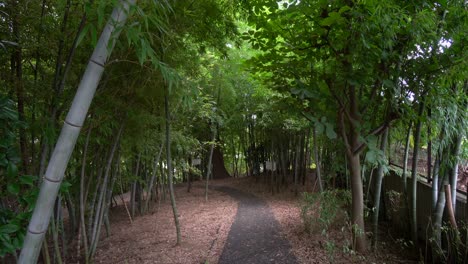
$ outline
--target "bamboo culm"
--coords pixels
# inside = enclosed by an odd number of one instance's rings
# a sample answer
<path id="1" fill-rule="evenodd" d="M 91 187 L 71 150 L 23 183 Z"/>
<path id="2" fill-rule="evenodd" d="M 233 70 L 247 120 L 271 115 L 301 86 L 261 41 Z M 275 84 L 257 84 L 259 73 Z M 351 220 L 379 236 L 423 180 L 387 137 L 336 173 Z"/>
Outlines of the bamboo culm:
<path id="1" fill-rule="evenodd" d="M 384 164 L 379 164 L 375 181 L 374 211 L 372 219 L 373 229 L 373 238 L 372 242 L 373 250 L 376 250 L 378 239 L 378 222 L 380 206 L 382 183 L 384 175 Z M 386 148 L 388 140 L 388 132 L 389 128 L 386 128 L 382 135 L 380 149 L 385 155 L 386 152 Z"/>
<path id="2" fill-rule="evenodd" d="M 133 218 L 135 217 L 136 201 L 135 197 L 136 195 L 136 179 L 132 184 L 131 194 L 130 201 L 130 205 L 131 217 Z M 135 172 L 135 176 L 137 176 L 139 175 L 139 171 L 141 159 L 141 151 L 138 155 Z"/>
<path id="3" fill-rule="evenodd" d="M 102 224 L 103 219 L 106 208 L 107 199 L 107 188 L 111 169 L 116 150 L 119 144 L 121 135 L 124 127 L 122 123 L 119 129 L 115 138 L 108 158 L 101 190 L 99 197 L 99 202 L 96 211 L 94 224 L 91 243 L 90 246 L 88 258 L 90 260 L 94 255 L 100 236 L 100 231 Z"/>
<path id="4" fill-rule="evenodd" d="M 28 227 L 27 232 L 18 262 L 20 264 L 28 264 L 37 262 L 44 237 L 48 227 L 55 199 L 56 199 L 68 162 L 75 145 L 97 87 L 104 71 L 104 66 L 108 58 L 115 43 L 111 38 L 117 38 L 121 28 L 125 23 L 130 6 L 135 4 L 135 0 L 126 0 L 118 3 L 113 12 L 101 35 L 87 66 L 70 109 L 65 120 L 63 127 L 49 162 L 41 186 L 39 195 Z"/>
<path id="5" fill-rule="evenodd" d="M 145 202 L 145 204 L 144 211 L 147 212 L 148 211 L 149 203 L 151 199 L 151 195 L 154 184 L 157 174 L 157 166 L 159 162 L 162 153 L 163 147 L 163 143 L 161 143 L 159 151 L 154 161 L 154 162 L 151 179 L 150 180 L 149 186 L 147 190 L 148 196 Z"/>
<path id="6" fill-rule="evenodd" d="M 411 215 L 411 237 L 416 248 L 418 247 L 418 238 L 417 217 L 417 189 L 418 183 L 417 185 L 418 179 L 417 181 L 418 176 L 417 171 L 417 163 L 419 156 L 419 152 L 421 133 L 422 121 L 418 119 L 416 126 L 414 134 L 414 145 L 412 165 L 411 181 L 411 200 L 410 198 L 411 204 L 410 209 Z M 419 106 L 419 111 L 418 116 L 421 117 L 424 111 L 424 102 L 421 102 Z"/>
<path id="7" fill-rule="evenodd" d="M 87 264 L 88 263 L 87 259 L 88 251 L 88 245 L 86 228 L 85 217 L 85 185 L 86 159 L 89 142 L 90 137 L 91 133 L 91 127 L 88 131 L 84 147 L 83 154 L 81 171 L 80 188 L 80 226 L 83 243 L 84 249 L 85 263 Z"/>
<path id="8" fill-rule="evenodd" d="M 176 245 L 180 245 L 181 240 L 180 223 L 179 225 L 178 213 L 176 204 L 174 191 L 173 184 L 173 174 L 171 158 L 171 149 L 170 126 L 170 119 L 169 104 L 167 87 L 166 86 L 165 100 L 165 104 L 166 126 L 166 147 L 167 169 L 168 176 L 169 190 L 170 198 L 173 211 L 175 225 L 176 227 L 176 237 L 177 235 Z"/>

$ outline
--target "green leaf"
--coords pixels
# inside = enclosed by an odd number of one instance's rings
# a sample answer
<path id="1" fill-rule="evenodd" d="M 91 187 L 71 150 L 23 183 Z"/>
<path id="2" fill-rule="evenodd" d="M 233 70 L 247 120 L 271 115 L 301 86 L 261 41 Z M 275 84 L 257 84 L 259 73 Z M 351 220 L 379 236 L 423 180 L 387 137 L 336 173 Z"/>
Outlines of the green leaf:
<path id="1" fill-rule="evenodd" d="M 24 176 L 20 177 L 20 181 L 21 183 L 26 185 L 33 186 L 34 184 L 34 182 L 36 178 L 36 176 L 30 175 L 22 175 Z"/>
<path id="2" fill-rule="evenodd" d="M 60 192 L 65 193 L 63 192 L 68 192 L 70 187 L 73 185 L 71 183 L 67 181 L 63 181 L 60 187 Z"/>
<path id="3" fill-rule="evenodd" d="M 20 189 L 20 187 L 18 183 L 12 183 L 7 186 L 8 193 L 9 192 L 14 195 L 17 195 L 19 193 Z"/>
<path id="4" fill-rule="evenodd" d="M 350 10 L 351 10 L 351 7 L 350 7 L 346 5 L 346 6 L 341 7 L 339 11 L 339 14 L 341 14 Z"/>
<path id="5" fill-rule="evenodd" d="M 325 128 L 323 124 L 319 122 L 316 122 L 315 124 L 316 132 L 319 136 L 320 135 L 324 132 Z"/>
<path id="6" fill-rule="evenodd" d="M 7 170 L 7 174 L 9 178 L 16 178 L 18 173 L 18 169 L 16 165 L 14 163 L 10 162 L 8 164 Z"/>
<path id="7" fill-rule="evenodd" d="M 336 12 L 331 12 L 327 18 L 323 19 L 320 23 L 321 26 L 330 26 L 338 22 L 341 18 L 340 14 Z"/>
<path id="8" fill-rule="evenodd" d="M 96 46 L 97 42 L 97 31 L 95 27 L 94 26 L 90 26 L 91 41 L 93 46 Z"/>
<path id="9" fill-rule="evenodd" d="M 78 47 L 86 35 L 88 34 L 89 28 L 90 27 L 88 23 L 83 29 L 78 37 L 77 42 L 77 47 Z"/>
<path id="10" fill-rule="evenodd" d="M 327 123 L 326 126 L 326 134 L 329 139 L 335 139 L 337 138 L 337 134 L 335 132 L 333 128 L 333 125 L 329 123 Z"/>
<path id="11" fill-rule="evenodd" d="M 17 232 L 19 229 L 20 231 L 20 226 L 12 224 L 6 224 L 1 226 L 0 227 L 0 234 L 9 234 Z"/>

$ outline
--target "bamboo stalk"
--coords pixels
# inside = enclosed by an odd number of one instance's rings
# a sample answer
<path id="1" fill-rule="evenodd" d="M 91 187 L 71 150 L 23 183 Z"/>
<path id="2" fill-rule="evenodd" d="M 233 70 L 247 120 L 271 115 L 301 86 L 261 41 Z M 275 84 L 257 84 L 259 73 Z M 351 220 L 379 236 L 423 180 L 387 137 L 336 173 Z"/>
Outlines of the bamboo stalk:
<path id="1" fill-rule="evenodd" d="M 29 224 L 27 233 L 18 263 L 21 264 L 28 264 L 37 262 L 44 237 L 48 227 L 55 199 L 56 199 L 67 165 L 86 117 L 91 102 L 104 70 L 104 66 L 107 61 L 115 42 L 110 40 L 117 38 L 120 32 L 120 29 L 125 23 L 130 6 L 135 4 L 135 0 L 125 0 L 118 3 L 113 12 L 101 35 L 87 66 L 70 109 L 66 118 L 61 132 L 51 157 L 41 186 L 39 195 Z"/>

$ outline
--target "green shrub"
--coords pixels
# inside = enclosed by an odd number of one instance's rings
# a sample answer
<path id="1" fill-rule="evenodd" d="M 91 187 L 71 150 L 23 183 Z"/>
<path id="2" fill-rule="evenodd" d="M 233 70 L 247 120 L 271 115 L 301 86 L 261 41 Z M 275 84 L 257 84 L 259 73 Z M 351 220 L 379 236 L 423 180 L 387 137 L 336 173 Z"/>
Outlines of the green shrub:
<path id="1" fill-rule="evenodd" d="M 343 224 L 346 216 L 346 208 L 348 208 L 351 200 L 351 196 L 349 191 L 339 190 L 329 190 L 319 193 L 303 193 L 301 207 L 301 216 L 305 226 L 305 231 L 310 232 L 320 231 L 323 233 L 327 231 L 335 222 L 342 220 Z"/>

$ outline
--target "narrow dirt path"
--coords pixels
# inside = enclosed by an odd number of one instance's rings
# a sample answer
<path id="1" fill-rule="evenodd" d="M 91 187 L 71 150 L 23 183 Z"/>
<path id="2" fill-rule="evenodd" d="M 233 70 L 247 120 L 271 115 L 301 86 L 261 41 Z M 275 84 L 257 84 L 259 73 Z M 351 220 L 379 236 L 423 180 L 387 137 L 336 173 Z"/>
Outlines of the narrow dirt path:
<path id="1" fill-rule="evenodd" d="M 228 235 L 226 243 L 219 260 L 219 264 L 252 263 L 258 264 L 267 263 L 283 263 L 292 264 L 297 263 L 295 256 L 290 252 L 291 247 L 288 241 L 279 234 L 280 226 L 266 202 L 251 194 L 227 187 L 217 187 L 216 190 L 224 192 L 239 201 L 239 205 L 237 213 Z"/>

